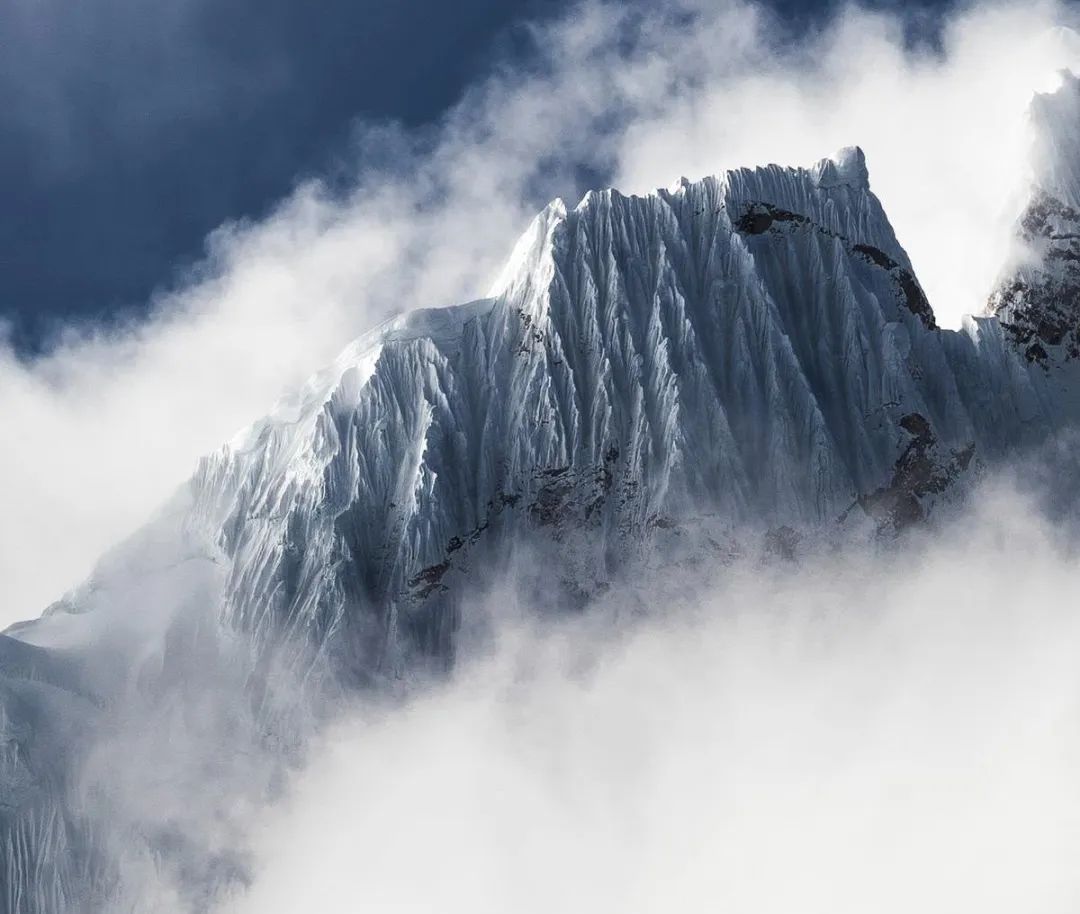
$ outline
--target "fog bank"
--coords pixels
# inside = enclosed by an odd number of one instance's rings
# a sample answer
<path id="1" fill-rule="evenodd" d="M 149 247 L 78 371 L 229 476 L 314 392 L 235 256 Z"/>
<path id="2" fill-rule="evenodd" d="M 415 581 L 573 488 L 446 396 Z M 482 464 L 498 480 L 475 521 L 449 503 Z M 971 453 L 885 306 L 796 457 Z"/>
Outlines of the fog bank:
<path id="1" fill-rule="evenodd" d="M 1080 620 L 1075 601 L 1080 571 L 1074 540 L 1040 516 L 1030 497 L 999 481 L 983 489 L 974 510 L 937 531 L 878 549 L 804 555 L 798 564 L 766 569 L 753 560 L 719 570 L 698 588 L 657 578 L 643 586 L 651 605 L 644 616 L 618 596 L 584 618 L 539 622 L 504 595 L 482 609 L 496 620 L 496 641 L 464 662 L 451 683 L 392 713 L 356 710 L 320 738 L 286 802 L 268 810 L 253 829 L 256 865 L 253 889 L 224 908 L 232 912 L 470 911 L 494 912 L 719 910 L 761 912 L 1071 912 L 1080 900 L 1080 878 L 1073 859 L 1080 833 L 1080 667 Z"/>

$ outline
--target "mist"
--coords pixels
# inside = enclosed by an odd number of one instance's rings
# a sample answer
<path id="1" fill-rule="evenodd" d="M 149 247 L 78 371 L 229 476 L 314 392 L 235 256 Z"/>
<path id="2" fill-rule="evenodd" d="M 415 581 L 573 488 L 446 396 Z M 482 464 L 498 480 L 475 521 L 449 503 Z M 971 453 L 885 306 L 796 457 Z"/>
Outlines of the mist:
<path id="1" fill-rule="evenodd" d="M 662 558 L 633 564 L 584 609 L 532 593 L 536 578 L 559 579 L 550 551 L 520 552 L 516 564 L 464 598 L 454 671 L 441 678 L 413 671 L 374 690 L 339 689 L 315 657 L 292 654 L 286 642 L 262 647 L 220 621 L 222 567 L 206 555 L 175 562 L 181 505 L 112 555 L 78 613 L 58 613 L 27 630 L 29 640 L 83 658 L 74 670 L 86 695 L 111 695 L 107 704 L 72 707 L 84 735 L 59 744 L 75 769 L 66 795 L 75 826 L 55 840 L 54 851 L 108 860 L 108 899 L 80 899 L 88 910 L 274 914 L 295 911 L 643 912 L 706 908 L 747 912 L 986 911 L 1072 912 L 1080 898 L 1074 851 L 1080 832 L 1080 668 L 1078 460 L 1075 433 L 1052 441 L 1040 453 L 985 475 L 966 501 L 941 505 L 928 523 L 896 536 L 867 525 L 803 534 L 790 560 L 771 552 L 760 528 L 733 529 L 729 558 L 717 559 L 689 526 Z"/>
<path id="2" fill-rule="evenodd" d="M 1080 789 L 1074 776 L 1080 756 L 1080 619 L 1073 599 L 1080 573 L 1075 533 L 1045 519 L 1030 484 L 997 476 L 983 485 L 970 508 L 936 528 L 893 543 L 806 546 L 796 564 L 763 564 L 757 556 L 694 575 L 677 566 L 660 571 L 578 616 L 539 618 L 507 588 L 468 609 L 488 622 L 492 637 L 474 645 L 449 682 L 389 711 L 357 705 L 311 744 L 309 766 L 299 774 L 283 802 L 266 809 L 252 824 L 253 885 L 219 909 L 239 914 L 298 910 L 491 912 L 724 910 L 761 912 L 1074 911 L 1080 895 L 1074 852 L 1080 832 Z"/>

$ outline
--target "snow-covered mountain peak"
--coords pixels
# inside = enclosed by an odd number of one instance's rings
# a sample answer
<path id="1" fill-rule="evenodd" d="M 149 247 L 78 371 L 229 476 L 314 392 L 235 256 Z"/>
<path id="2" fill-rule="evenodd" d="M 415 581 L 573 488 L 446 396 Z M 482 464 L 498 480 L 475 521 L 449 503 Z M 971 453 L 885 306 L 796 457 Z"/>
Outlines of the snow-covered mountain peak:
<path id="1" fill-rule="evenodd" d="M 804 169 L 774 165 L 753 169 L 734 169 L 694 181 L 683 177 L 669 186 L 643 196 L 625 195 L 612 188 L 588 191 L 571 211 L 560 197 L 550 202 L 533 220 L 517 242 L 509 258 L 487 294 L 491 299 L 510 294 L 515 285 L 546 282 L 545 259 L 565 222 L 593 218 L 590 214 L 628 207 L 644 212 L 669 206 L 674 197 L 717 200 L 728 212 L 766 202 L 774 206 L 787 201 L 795 211 L 834 232 L 859 236 L 868 228 L 893 258 L 909 268 L 908 256 L 899 245 L 877 200 L 870 192 L 869 174 L 862 148 L 850 145 Z"/>
<path id="2" fill-rule="evenodd" d="M 338 412 L 359 402 L 380 368 L 407 351 L 422 362 L 436 352 L 440 358 L 456 360 L 469 322 L 508 323 L 499 333 L 522 355 L 535 348 L 566 347 L 558 337 L 581 322 L 638 320 L 621 301 L 630 291 L 601 288 L 611 282 L 656 284 L 670 270 L 681 294 L 700 295 L 712 278 L 748 269 L 747 280 L 766 267 L 755 251 L 775 248 L 781 242 L 811 259 L 812 270 L 838 255 L 871 265 L 912 314 L 930 327 L 934 319 L 876 197 L 869 190 L 865 157 L 859 147 L 848 147 L 808 168 L 767 167 L 735 170 L 696 181 L 682 179 L 671 188 L 636 197 L 611 189 L 588 192 L 572 210 L 557 198 L 535 216 L 516 244 L 488 298 L 455 307 L 411 311 L 385 322 L 349 345 L 331 365 L 282 402 L 266 417 L 232 439 L 216 459 L 233 462 L 249 451 L 264 457 L 271 441 L 272 465 L 284 477 L 314 479 L 324 461 L 318 455 L 325 432 L 320 423 L 326 411 Z M 607 315 L 591 315 L 593 296 L 612 296 Z M 594 287 L 583 301 L 567 288 L 586 278 Z M 709 258 L 751 258 L 744 267 L 709 262 Z M 549 357 L 551 369 L 568 362 L 555 349 Z M 769 309 L 768 296 L 757 307 Z M 583 326 L 575 334 L 596 332 Z"/>
<path id="3" fill-rule="evenodd" d="M 812 169 L 817 185 L 822 188 L 832 188 L 844 185 L 865 191 L 870 191 L 869 175 L 863 150 L 858 145 L 841 148 L 835 155 L 820 160 Z"/>
<path id="4" fill-rule="evenodd" d="M 1039 192 L 1075 209 L 1080 209 L 1080 157 L 1076 154 L 1080 146 L 1080 78 L 1068 69 L 1060 72 L 1061 83 L 1054 91 L 1035 95 L 1030 106 L 1029 113 L 1033 146 L 1032 159 L 1033 184 Z"/>
<path id="5" fill-rule="evenodd" d="M 1053 92 L 1036 94 L 1029 108 L 1029 121 L 1032 129 L 1031 182 L 1028 201 L 1016 225 L 1017 248 L 1013 261 L 988 301 L 988 312 L 997 316 L 1007 334 L 1022 348 L 1027 359 L 1047 370 L 1080 360 L 1080 153 L 1080 77 L 1063 70 L 1059 87 Z"/>
<path id="6" fill-rule="evenodd" d="M 516 242 L 509 258 L 488 292 L 488 297 L 493 298 L 509 293 L 515 284 L 524 281 L 541 266 L 545 253 L 549 250 L 554 227 L 566 218 L 567 208 L 562 198 L 556 198 L 534 217 L 529 226 Z"/>
<path id="7" fill-rule="evenodd" d="M 516 245 L 492 297 L 449 309 L 414 312 L 375 329 L 309 385 L 297 402 L 256 426 L 244 441 L 207 458 L 193 482 L 196 524 L 234 570 L 223 602 L 240 627 L 309 629 L 318 642 L 394 610 L 375 653 L 353 653 L 351 663 L 393 666 L 417 650 L 442 656 L 451 649 L 454 595 L 482 554 L 491 563 L 520 541 L 552 537 L 561 561 L 573 560 L 575 591 L 587 594 L 671 525 L 714 516 L 724 523 L 829 523 L 855 508 L 886 524 L 907 522 L 968 466 L 979 425 L 953 376 L 931 311 L 877 198 L 869 190 L 864 155 L 854 146 L 809 168 L 738 169 L 641 196 L 595 191 L 571 210 L 557 199 L 536 217 Z"/>

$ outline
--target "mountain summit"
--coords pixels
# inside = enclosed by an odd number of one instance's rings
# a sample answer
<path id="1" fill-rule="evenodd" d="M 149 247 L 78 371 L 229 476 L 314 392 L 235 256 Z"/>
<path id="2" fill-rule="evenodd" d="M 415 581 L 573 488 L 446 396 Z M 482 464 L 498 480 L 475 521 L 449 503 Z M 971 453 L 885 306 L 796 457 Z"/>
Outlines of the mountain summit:
<path id="1" fill-rule="evenodd" d="M 1058 425 L 1061 408 L 1054 384 L 998 320 L 976 319 L 962 332 L 940 330 L 910 263 L 872 191 L 862 151 L 853 147 L 808 169 L 746 168 L 636 198 L 610 190 L 588 193 L 573 210 L 556 200 L 537 216 L 518 244 L 490 299 L 395 319 L 357 342 L 294 401 L 203 462 L 187 490 L 192 505 L 185 528 L 228 573 L 221 604 L 242 630 L 304 632 L 361 671 L 401 669 L 417 656 L 451 657 L 459 593 L 479 572 L 504 567 L 522 543 L 554 553 L 563 586 L 583 599 L 679 528 L 820 527 L 858 519 L 896 529 L 918 518 L 976 465 L 1039 440 Z"/>
<path id="2" fill-rule="evenodd" d="M 1021 347 L 1027 359 L 1052 372 L 1063 361 L 1080 360 L 1080 158 L 1075 154 L 1080 145 L 1080 79 L 1068 72 L 1062 74 L 1062 86 L 1054 93 L 1037 95 L 1030 109 L 1034 140 L 1032 193 L 1017 228 L 1021 251 L 1017 263 L 1006 275 L 991 298 L 989 310 L 996 315 L 1013 343 Z"/>

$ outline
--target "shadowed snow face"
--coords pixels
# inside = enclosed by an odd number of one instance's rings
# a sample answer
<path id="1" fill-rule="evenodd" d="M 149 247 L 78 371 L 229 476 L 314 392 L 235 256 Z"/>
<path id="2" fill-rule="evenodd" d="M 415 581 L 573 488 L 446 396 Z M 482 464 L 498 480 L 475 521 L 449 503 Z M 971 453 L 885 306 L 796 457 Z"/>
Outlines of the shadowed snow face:
<path id="1" fill-rule="evenodd" d="M 226 910 L 267 914 L 310 906 L 322 911 L 654 911 L 691 910 L 847 912 L 1074 911 L 1080 888 L 1070 854 L 1080 828 L 1080 792 L 1074 775 L 1080 756 L 1080 619 L 1072 598 L 1080 572 L 1074 547 L 1010 486 L 986 488 L 973 513 L 938 532 L 872 556 L 859 551 L 819 555 L 775 573 L 739 565 L 690 593 L 683 578 L 654 579 L 644 589 L 649 614 L 635 619 L 620 596 L 587 618 L 538 632 L 509 597 L 489 601 L 496 642 L 466 662 L 451 684 L 388 716 L 355 711 L 322 739 L 286 803 L 268 812 L 255 829 L 256 876 L 253 888 Z"/>

